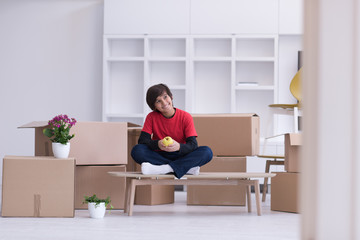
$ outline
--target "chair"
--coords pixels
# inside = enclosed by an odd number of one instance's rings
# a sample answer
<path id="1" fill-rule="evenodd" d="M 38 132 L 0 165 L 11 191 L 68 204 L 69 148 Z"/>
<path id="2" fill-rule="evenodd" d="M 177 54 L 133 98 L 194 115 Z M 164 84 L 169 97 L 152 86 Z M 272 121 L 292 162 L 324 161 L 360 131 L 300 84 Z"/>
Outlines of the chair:
<path id="1" fill-rule="evenodd" d="M 293 110 L 294 120 L 294 132 L 297 133 L 299 129 L 298 125 L 299 110 L 301 107 L 302 94 L 301 93 L 301 80 L 302 70 L 302 66 L 295 75 L 292 80 L 290 84 L 290 91 L 297 101 L 297 103 L 293 104 L 270 104 L 269 107 L 276 108 L 280 108 L 288 110 Z"/>
<path id="2" fill-rule="evenodd" d="M 293 110 L 294 120 L 294 132 L 297 133 L 299 129 L 298 125 L 299 109 L 301 106 L 302 95 L 301 92 L 301 84 L 302 66 L 295 75 L 291 81 L 290 86 L 290 91 L 297 101 L 297 103 L 295 104 L 273 104 L 269 105 L 269 107 L 286 109 L 287 110 Z M 256 157 L 263 158 L 267 158 L 266 162 L 265 173 L 269 173 L 271 164 L 272 165 L 284 165 L 284 156 L 270 155 L 259 155 Z M 268 178 L 264 178 L 263 191 L 262 201 L 264 202 L 266 199 L 266 195 L 268 183 Z M 271 159 L 273 160 L 268 160 Z"/>

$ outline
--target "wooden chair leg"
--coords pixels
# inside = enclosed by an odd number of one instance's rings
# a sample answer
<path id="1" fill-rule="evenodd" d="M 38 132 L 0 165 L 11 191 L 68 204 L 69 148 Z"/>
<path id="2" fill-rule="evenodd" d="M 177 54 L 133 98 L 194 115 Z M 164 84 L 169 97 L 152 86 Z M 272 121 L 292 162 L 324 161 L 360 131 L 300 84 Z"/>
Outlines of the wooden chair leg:
<path id="1" fill-rule="evenodd" d="M 268 184 L 268 179 L 266 176 L 264 179 L 263 190 L 262 200 L 264 203 L 266 199 L 266 195 Z M 265 173 L 269 173 L 270 169 L 270 162 L 272 161 L 268 160 L 267 159 L 266 164 Z"/>
<path id="2" fill-rule="evenodd" d="M 252 209 L 251 202 L 251 186 L 249 183 L 246 187 L 247 203 L 248 208 L 248 212 L 251 212 L 251 207 Z"/>

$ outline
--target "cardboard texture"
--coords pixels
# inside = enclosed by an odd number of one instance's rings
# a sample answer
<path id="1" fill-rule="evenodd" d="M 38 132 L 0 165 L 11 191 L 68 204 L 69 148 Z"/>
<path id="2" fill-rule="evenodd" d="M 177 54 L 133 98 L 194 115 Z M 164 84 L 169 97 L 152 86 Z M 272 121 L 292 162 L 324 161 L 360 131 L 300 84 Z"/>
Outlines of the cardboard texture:
<path id="1" fill-rule="evenodd" d="M 187 205 L 227 205 L 244 206 L 246 202 L 246 187 L 242 185 L 238 186 L 187 186 Z M 213 157 L 213 159 L 207 164 L 201 167 L 200 170 L 202 172 L 246 172 L 246 157 Z"/>
<path id="2" fill-rule="evenodd" d="M 300 173 L 277 172 L 275 177 L 272 178 L 271 185 L 271 210 L 276 211 L 281 211 L 288 212 L 299 213 L 298 195 L 299 187 L 299 181 Z"/>
<path id="3" fill-rule="evenodd" d="M 87 209 L 87 205 L 82 203 L 84 200 L 84 196 L 91 196 L 95 194 L 100 198 L 106 198 L 109 196 L 114 209 L 124 209 L 125 196 L 126 182 L 125 178 L 114 177 L 108 174 L 109 171 L 114 171 L 125 172 L 127 168 L 123 165 L 119 166 L 76 166 L 75 191 L 75 209 Z"/>
<path id="4" fill-rule="evenodd" d="M 132 149 L 138 142 L 139 137 L 142 129 L 142 127 L 129 127 L 128 130 L 128 162 L 126 166 L 127 171 L 136 171 L 136 167 L 137 163 L 132 159 L 131 154 Z"/>
<path id="5" fill-rule="evenodd" d="M 140 205 L 154 205 L 167 204 L 174 203 L 174 193 L 175 189 L 174 186 L 160 185 L 145 185 L 143 186 L 138 186 L 136 187 L 135 198 L 135 204 Z M 136 171 L 141 171 L 141 168 L 139 164 L 136 164 Z"/>
<path id="6" fill-rule="evenodd" d="M 62 159 L 58 159 L 51 157 L 36 157 L 14 156 L 5 156 L 3 160 L 2 200 L 2 217 L 74 217 L 74 190 L 75 162 L 75 158 Z"/>
<path id="7" fill-rule="evenodd" d="M 285 134 L 285 159 L 284 161 L 285 171 L 290 172 L 300 172 L 300 151 L 302 143 L 302 140 L 301 133 L 287 133 L 289 134 Z"/>
<path id="8" fill-rule="evenodd" d="M 135 127 L 139 125 L 125 122 L 77 122 L 75 126 L 71 128 L 71 134 L 75 134 L 74 138 L 70 140 L 71 147 L 69 156 L 76 158 L 76 165 L 82 165 L 127 164 L 128 156 L 128 127 Z M 37 122 L 32 122 L 19 127 L 20 128 L 35 128 L 35 156 L 53 156 L 51 142 L 42 132 L 47 125 L 47 121 L 39 121 Z"/>
<path id="9" fill-rule="evenodd" d="M 169 204 L 174 203 L 174 186 L 170 186 L 164 185 L 165 186 L 157 185 L 147 185 L 145 186 L 137 186 L 135 196 L 135 204 L 140 205 L 152 205 Z"/>
<path id="10" fill-rule="evenodd" d="M 212 149 L 214 156 L 249 156 L 258 155 L 260 142 L 260 118 L 255 114 L 193 114 L 193 119 L 198 136 L 197 140 L 199 146 L 208 146 Z"/>

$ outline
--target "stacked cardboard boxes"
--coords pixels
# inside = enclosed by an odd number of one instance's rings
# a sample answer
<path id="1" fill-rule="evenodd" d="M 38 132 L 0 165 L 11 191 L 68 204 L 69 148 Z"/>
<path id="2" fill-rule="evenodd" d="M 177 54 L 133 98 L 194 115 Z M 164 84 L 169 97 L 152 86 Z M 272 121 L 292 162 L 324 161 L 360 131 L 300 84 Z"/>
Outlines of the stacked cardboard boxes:
<path id="1" fill-rule="evenodd" d="M 214 157 L 209 163 L 201 167 L 201 172 L 246 172 L 246 156 L 250 156 L 257 155 L 259 151 L 260 134 L 259 117 L 255 114 L 198 114 L 193 116 L 195 126 L 198 136 L 198 146 L 208 146 L 212 149 Z M 191 205 L 245 205 L 245 187 L 241 186 L 188 186 L 187 191 L 187 203 Z"/>
<path id="2" fill-rule="evenodd" d="M 150 205 L 169 204 L 174 202 L 174 186 L 159 186 L 161 185 L 155 186 L 147 185 L 145 186 L 139 186 L 136 188 L 135 199 L 135 204 L 144 205 Z M 128 132 L 128 158 L 127 171 L 131 171 L 140 172 L 142 167 L 134 161 L 131 156 L 131 151 L 133 147 L 137 144 L 141 131 L 142 127 L 129 127 Z"/>
<path id="3" fill-rule="evenodd" d="M 271 183 L 271 210 L 277 211 L 281 211 L 298 213 L 299 211 L 298 193 L 299 189 L 300 165 L 300 150 L 302 142 L 301 141 L 301 133 L 290 133 L 285 135 L 285 172 L 277 172 L 275 177 L 272 178 Z"/>
<path id="4" fill-rule="evenodd" d="M 75 179 L 75 209 L 87 209 L 86 205 L 82 204 L 85 195 L 89 196 L 95 194 L 101 198 L 105 198 L 109 196 L 115 209 L 124 209 L 124 199 L 126 184 L 124 178 L 114 178 L 107 174 L 108 171 L 126 171 L 126 165 L 128 161 L 128 128 L 138 126 L 134 124 L 125 122 L 113 122 L 109 123 L 99 122 L 77 122 L 75 126 L 71 128 L 71 133 L 76 135 L 70 142 L 71 145 L 69 157 L 76 158 Z M 35 156 L 52 156 L 52 152 L 51 141 L 42 133 L 43 129 L 47 126 L 47 122 L 39 121 L 41 122 L 32 122 L 19 127 L 22 128 L 35 128 Z"/>

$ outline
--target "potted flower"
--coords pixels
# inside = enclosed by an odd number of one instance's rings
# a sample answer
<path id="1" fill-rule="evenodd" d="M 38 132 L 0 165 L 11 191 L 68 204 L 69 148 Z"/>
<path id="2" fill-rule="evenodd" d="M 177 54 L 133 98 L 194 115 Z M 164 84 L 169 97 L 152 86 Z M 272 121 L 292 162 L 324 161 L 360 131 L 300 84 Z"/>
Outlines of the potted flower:
<path id="1" fill-rule="evenodd" d="M 70 142 L 69 142 L 74 136 L 74 134 L 70 135 L 70 128 L 74 126 L 76 122 L 75 118 L 70 118 L 66 115 L 58 115 L 53 118 L 53 119 L 48 121 L 48 127 L 43 130 L 44 135 L 48 137 L 49 137 L 52 142 L 52 147 L 54 155 L 57 158 L 67 158 L 69 154 L 70 150 Z"/>
<path id="2" fill-rule="evenodd" d="M 104 217 L 106 208 L 110 205 L 110 209 L 113 209 L 113 206 L 111 204 L 110 196 L 105 199 L 101 199 L 96 196 L 96 194 L 95 194 L 91 196 L 84 196 L 84 199 L 83 204 L 87 203 L 89 212 L 91 218 L 102 218 Z"/>

